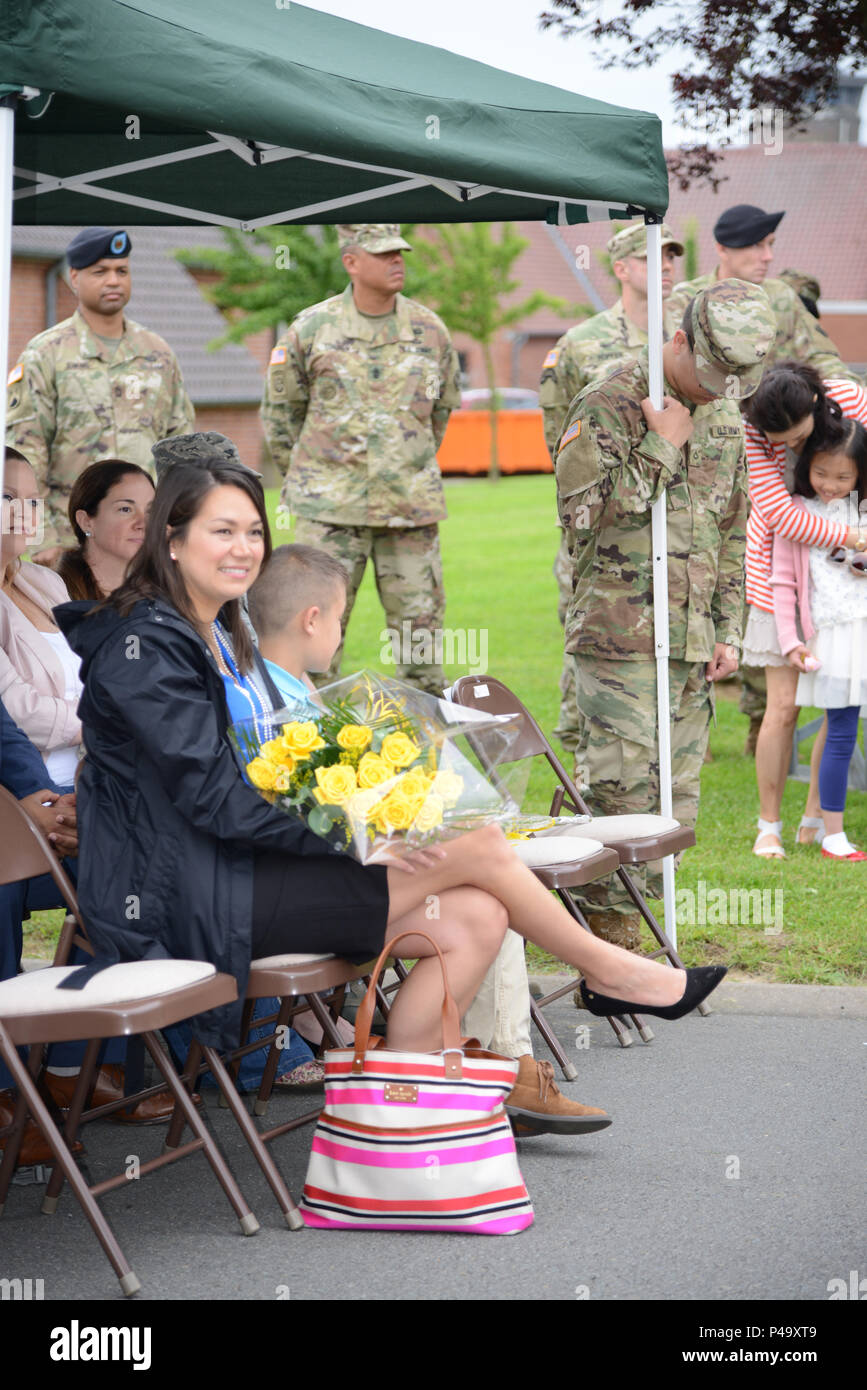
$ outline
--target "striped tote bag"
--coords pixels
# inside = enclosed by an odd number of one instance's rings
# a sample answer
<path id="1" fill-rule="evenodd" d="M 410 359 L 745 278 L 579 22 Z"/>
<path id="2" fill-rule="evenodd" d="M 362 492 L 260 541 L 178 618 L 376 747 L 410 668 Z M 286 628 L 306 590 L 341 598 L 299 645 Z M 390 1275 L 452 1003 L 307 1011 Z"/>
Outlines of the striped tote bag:
<path id="1" fill-rule="evenodd" d="M 492 1235 L 515 1234 L 533 1223 L 533 1210 L 518 1165 L 513 1136 L 503 1103 L 515 1083 L 518 1062 L 461 1043 L 457 1008 L 448 988 L 444 958 L 430 938 L 441 964 L 444 986 L 443 1051 L 423 1054 L 393 1051 L 370 1043 L 376 981 L 385 959 L 401 936 L 386 945 L 372 973 L 371 984 L 357 1015 L 355 1048 L 325 1053 L 325 1107 L 317 1122 L 300 1210 L 306 1225 L 321 1228 L 437 1231 Z"/>

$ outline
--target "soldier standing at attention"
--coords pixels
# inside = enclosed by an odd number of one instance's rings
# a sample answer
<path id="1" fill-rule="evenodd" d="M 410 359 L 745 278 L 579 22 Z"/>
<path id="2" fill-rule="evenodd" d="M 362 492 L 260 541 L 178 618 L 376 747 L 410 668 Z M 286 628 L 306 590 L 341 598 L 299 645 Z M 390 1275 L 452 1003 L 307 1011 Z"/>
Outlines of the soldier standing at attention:
<path id="1" fill-rule="evenodd" d="M 697 295 L 683 315 L 683 324 L 663 347 L 664 409 L 654 410 L 649 398 L 648 349 L 588 387 L 574 401 L 558 445 L 556 471 L 560 520 L 566 529 L 574 570 L 574 589 L 566 624 L 566 651 L 573 654 L 582 733 L 578 763 L 586 770 L 587 800 L 596 816 L 658 811 L 660 790 L 657 732 L 651 530 L 651 506 L 664 492 L 667 499 L 673 813 L 682 824 L 696 824 L 700 775 L 713 705 L 712 684 L 737 669 L 742 627 L 747 498 L 744 435 L 738 401 L 756 389 L 775 334 L 774 315 L 762 288 L 728 279 Z M 641 920 L 621 884 L 613 883 L 584 888 L 576 895 L 595 934 L 628 949 L 638 949 Z M 651 882 L 650 896 L 660 896 L 658 881 Z"/>
<path id="2" fill-rule="evenodd" d="M 272 456 L 285 477 L 281 506 L 297 517 L 295 541 L 323 549 L 343 563 L 349 574 L 343 635 L 368 559 L 372 557 L 378 590 L 385 611 L 396 674 L 439 696 L 446 682 L 435 658 L 434 634 L 443 627 L 445 601 L 437 524 L 446 514 L 441 476 L 436 456 L 451 410 L 460 404 L 458 359 L 444 324 L 434 312 L 400 293 L 405 279 L 403 252 L 411 249 L 396 224 L 353 224 L 338 227 L 342 259 L 351 283 L 343 293 L 301 312 L 272 352 L 261 415 Z M 333 681 L 339 672 L 342 642 L 324 679 Z"/>
<path id="3" fill-rule="evenodd" d="M 131 292 L 129 256 L 132 248 L 127 232 L 91 226 L 77 234 L 66 248 L 70 284 L 79 301 L 75 314 L 31 339 L 7 377 L 7 444 L 21 451 L 32 464 L 45 505 L 44 547 L 32 558 L 50 566 L 58 561 L 62 547 L 75 544 L 66 510 L 72 485 L 89 464 L 109 458 L 122 458 L 153 472 L 151 445 L 162 437 L 191 431 L 195 417 L 175 355 L 161 337 L 123 315 Z"/>
<path id="4" fill-rule="evenodd" d="M 607 243 L 613 271 L 622 288 L 621 298 L 611 308 L 580 322 L 563 335 L 545 359 L 540 386 L 540 395 L 546 443 L 553 460 L 556 464 L 556 445 L 571 404 L 580 391 L 625 358 L 634 358 L 647 343 L 647 237 L 645 223 L 636 223 L 619 230 Z M 565 748 L 575 750 L 579 740 L 579 721 L 575 700 L 573 662 L 566 654 L 560 681 L 561 705 L 556 734 Z M 564 534 L 561 530 L 560 545 L 553 570 L 558 584 L 558 615 L 563 625 L 571 596 L 571 566 Z M 662 257 L 662 296 L 665 301 L 674 285 L 676 258 L 683 255 L 683 247 L 664 223 L 661 229 Z"/>

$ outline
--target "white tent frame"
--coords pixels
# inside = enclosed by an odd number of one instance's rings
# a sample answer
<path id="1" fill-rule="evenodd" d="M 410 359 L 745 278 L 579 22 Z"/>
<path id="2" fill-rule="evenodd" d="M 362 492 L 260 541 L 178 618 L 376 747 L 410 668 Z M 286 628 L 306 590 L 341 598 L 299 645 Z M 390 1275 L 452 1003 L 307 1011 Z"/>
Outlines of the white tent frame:
<path id="1" fill-rule="evenodd" d="M 0 102 L 0 303 L 6 307 L 3 316 L 8 325 L 11 296 L 12 202 L 63 189 L 196 222 L 251 231 L 263 225 L 310 221 L 339 207 L 349 207 L 428 185 L 463 203 L 495 193 L 558 204 L 558 225 L 568 225 L 567 206 L 583 208 L 589 221 L 607 220 L 644 211 L 638 208 L 461 182 L 242 139 L 209 131 L 213 143 L 192 146 L 188 149 L 61 178 L 13 167 L 15 101 L 40 95 L 36 89 L 26 88 Z M 228 150 L 250 165 L 300 158 L 381 174 L 397 180 L 341 198 L 273 212 L 251 220 L 235 219 L 108 189 L 98 181 L 170 163 L 222 153 Z M 664 494 L 652 508 L 652 531 L 654 608 L 654 642 L 657 665 L 657 712 L 661 815 L 672 816 L 671 754 L 668 665 L 669 647 L 666 501 Z M 661 217 L 644 212 L 648 236 L 648 323 L 650 398 L 655 409 L 662 409 Z M 664 928 L 676 950 L 673 856 L 663 859 Z M 0 383 L 5 383 L 8 373 L 8 332 L 0 335 Z M 5 440 L 6 392 L 0 388 L 0 438 Z M 13 189 L 13 176 L 31 180 L 31 186 Z"/>

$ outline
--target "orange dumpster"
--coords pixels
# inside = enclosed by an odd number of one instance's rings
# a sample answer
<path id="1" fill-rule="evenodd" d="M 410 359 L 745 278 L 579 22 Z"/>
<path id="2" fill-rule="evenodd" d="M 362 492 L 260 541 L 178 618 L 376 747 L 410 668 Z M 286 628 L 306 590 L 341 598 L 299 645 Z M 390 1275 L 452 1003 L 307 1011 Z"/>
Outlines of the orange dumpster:
<path id="1" fill-rule="evenodd" d="M 500 467 L 503 474 L 525 472 L 553 472 L 553 466 L 544 441 L 542 412 L 538 409 L 498 411 L 497 435 Z M 452 412 L 438 457 L 441 472 L 445 474 L 484 474 L 488 472 L 490 461 L 490 413 L 482 410 L 460 409 Z"/>

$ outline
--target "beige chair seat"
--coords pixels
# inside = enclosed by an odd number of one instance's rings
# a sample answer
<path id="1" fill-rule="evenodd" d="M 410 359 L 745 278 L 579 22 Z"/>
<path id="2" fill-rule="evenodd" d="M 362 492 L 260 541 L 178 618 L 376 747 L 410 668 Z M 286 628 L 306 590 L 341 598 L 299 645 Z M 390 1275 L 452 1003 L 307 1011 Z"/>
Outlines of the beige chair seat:
<path id="1" fill-rule="evenodd" d="M 647 837 L 654 837 L 680 829 L 680 822 L 672 818 L 651 814 L 638 813 L 604 817 L 594 817 L 575 826 L 573 833 L 579 836 L 586 836 L 598 840 L 604 845 L 627 839 L 631 840 Z"/>
<path id="2" fill-rule="evenodd" d="M 80 989 L 59 989 L 60 983 L 82 968 L 76 965 L 52 967 L 23 974 L 0 983 L 0 1018 L 7 1020 L 38 1014 L 72 1014 L 102 1007 L 114 1007 L 188 988 L 216 976 L 216 969 L 211 963 L 185 960 L 160 959 L 114 964 L 99 971 Z"/>
<path id="3" fill-rule="evenodd" d="M 603 844 L 600 840 L 584 836 L 559 834 L 551 837 L 540 836 L 532 839 L 511 841 L 512 848 L 523 863 L 532 868 L 575 863 L 587 858 L 603 849 Z"/>
<path id="4" fill-rule="evenodd" d="M 251 969 L 272 969 L 287 968 L 323 961 L 331 960 L 335 958 L 333 953 L 319 954 L 294 953 L 296 954 L 281 954 L 255 959 L 251 962 Z"/>

